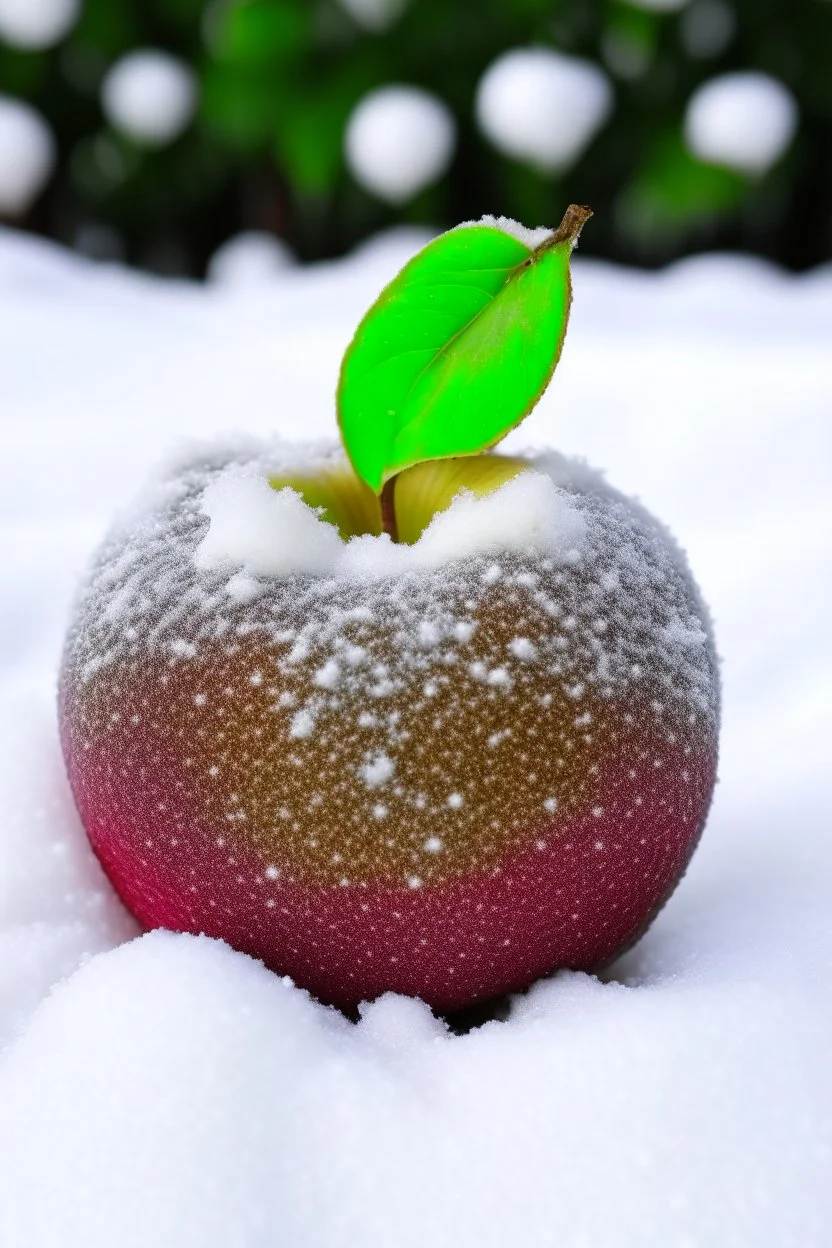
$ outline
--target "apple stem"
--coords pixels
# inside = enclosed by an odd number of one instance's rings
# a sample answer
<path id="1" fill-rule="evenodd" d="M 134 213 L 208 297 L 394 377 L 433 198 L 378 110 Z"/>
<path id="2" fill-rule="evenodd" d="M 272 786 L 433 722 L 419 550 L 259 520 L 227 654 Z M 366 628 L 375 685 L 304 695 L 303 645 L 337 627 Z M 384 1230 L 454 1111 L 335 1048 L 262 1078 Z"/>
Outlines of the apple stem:
<path id="1" fill-rule="evenodd" d="M 582 205 L 570 204 L 567 209 L 560 224 L 555 231 L 544 240 L 533 254 L 538 255 L 566 242 L 575 245 L 584 225 L 593 214 L 592 210 Z"/>
<path id="2" fill-rule="evenodd" d="M 394 490 L 396 477 L 392 476 L 383 486 L 380 498 L 382 525 L 382 531 L 389 535 L 392 541 L 397 543 L 399 539 L 394 500 Z"/>

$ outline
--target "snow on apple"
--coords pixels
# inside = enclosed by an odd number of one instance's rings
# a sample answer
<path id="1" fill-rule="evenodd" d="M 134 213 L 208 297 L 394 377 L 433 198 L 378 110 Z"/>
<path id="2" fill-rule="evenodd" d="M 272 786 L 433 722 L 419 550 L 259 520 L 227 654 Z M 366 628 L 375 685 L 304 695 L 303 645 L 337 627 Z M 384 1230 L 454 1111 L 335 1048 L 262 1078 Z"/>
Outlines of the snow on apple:
<path id="1" fill-rule="evenodd" d="M 517 48 L 502 55 L 485 72 L 477 88 L 476 115 L 481 129 L 499 149 L 509 155 L 551 172 L 567 168 L 577 160 L 609 116 L 612 106 L 612 90 L 605 74 L 594 63 L 547 48 Z"/>

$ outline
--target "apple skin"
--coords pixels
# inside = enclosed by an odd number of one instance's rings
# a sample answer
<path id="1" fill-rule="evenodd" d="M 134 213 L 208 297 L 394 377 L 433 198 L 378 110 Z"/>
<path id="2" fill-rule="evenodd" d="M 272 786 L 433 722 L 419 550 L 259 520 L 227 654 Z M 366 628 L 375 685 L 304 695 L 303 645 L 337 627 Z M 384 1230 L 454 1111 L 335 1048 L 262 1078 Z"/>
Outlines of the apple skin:
<path id="1" fill-rule="evenodd" d="M 229 593 L 228 576 L 197 569 L 192 556 L 208 526 L 198 501 L 219 465 L 205 461 L 181 469 L 107 539 L 77 600 L 59 680 L 61 739 L 73 793 L 92 846 L 127 907 L 144 925 L 219 936 L 330 1003 L 349 1009 L 388 990 L 419 996 L 440 1010 L 453 1010 L 527 985 L 555 968 L 598 969 L 638 939 L 681 878 L 703 827 L 715 782 L 719 709 L 718 673 L 708 617 L 681 553 L 660 523 L 588 472 L 553 456 L 548 467 L 585 525 L 582 549 L 572 560 L 506 551 L 462 559 L 438 569 L 361 582 L 298 575 L 262 582 L 252 596 Z"/>

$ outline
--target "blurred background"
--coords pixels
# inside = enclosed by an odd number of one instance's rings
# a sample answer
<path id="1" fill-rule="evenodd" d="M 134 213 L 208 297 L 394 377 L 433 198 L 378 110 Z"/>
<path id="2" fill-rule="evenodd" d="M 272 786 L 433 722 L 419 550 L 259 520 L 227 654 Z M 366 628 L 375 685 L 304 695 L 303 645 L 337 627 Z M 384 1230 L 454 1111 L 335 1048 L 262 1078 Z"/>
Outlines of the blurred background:
<path id="1" fill-rule="evenodd" d="M 832 2 L 828 0 L 344 0 L 0 0 L 0 220 L 52 238 L 99 259 L 122 261 L 159 272 L 239 282 L 290 263 L 339 255 L 380 230 L 397 225 L 444 226 L 490 213 L 553 226 L 571 200 L 591 204 L 597 213 L 581 249 L 626 264 L 656 266 L 694 251 L 724 249 L 754 253 L 799 271 L 832 256 Z"/>

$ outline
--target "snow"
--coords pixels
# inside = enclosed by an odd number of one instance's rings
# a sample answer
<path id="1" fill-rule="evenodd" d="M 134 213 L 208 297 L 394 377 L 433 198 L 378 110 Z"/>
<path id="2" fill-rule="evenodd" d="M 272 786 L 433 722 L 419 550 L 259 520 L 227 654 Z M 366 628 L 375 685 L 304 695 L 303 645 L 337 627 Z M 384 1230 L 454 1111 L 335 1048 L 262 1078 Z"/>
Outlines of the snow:
<path id="1" fill-rule="evenodd" d="M 789 278 L 755 261 L 706 256 L 649 276 L 577 259 L 570 339 L 550 391 L 506 449 L 546 443 L 605 465 L 612 483 L 641 497 L 682 538 L 712 611 L 725 664 L 721 781 L 705 835 L 682 885 L 645 938 L 600 979 L 565 972 L 513 1001 L 507 1018 L 456 1036 L 417 1001 L 385 996 L 352 1025 L 252 961 L 209 939 L 137 932 L 91 855 L 69 799 L 56 736 L 53 684 L 70 601 L 91 550 L 172 443 L 240 430 L 259 437 L 330 437 L 339 357 L 364 309 L 408 255 L 400 239 L 338 264 L 289 273 L 237 300 L 88 264 L 45 243 L 0 232 L 0 403 L 6 444 L 0 465 L 0 1043 L 0 1242 L 6 1248 L 325 1245 L 458 1243 L 664 1248 L 670 1244 L 821 1246 L 828 1237 L 832 1104 L 828 967 L 832 955 L 828 631 L 831 516 L 828 489 L 832 272 Z"/>
<path id="2" fill-rule="evenodd" d="M 197 105 L 198 87 L 194 73 L 184 62 L 164 51 L 148 48 L 135 50 L 122 57 L 109 69 L 102 86 L 101 102 L 105 115 L 114 127 L 140 142 L 153 146 L 164 146 L 179 136 L 190 123 Z"/>
<path id="3" fill-rule="evenodd" d="M 283 240 L 268 232 L 251 230 L 233 236 L 220 246 L 210 259 L 207 275 L 209 281 L 227 290 L 245 290 L 251 286 L 270 283 L 280 273 L 295 264 L 295 258 L 290 248 Z"/>
<path id="4" fill-rule="evenodd" d="M 55 145 L 51 129 L 38 111 L 22 101 L 0 94 L 0 215 L 16 216 L 25 212 L 46 184 L 53 170 L 55 159 Z"/>
<path id="5" fill-rule="evenodd" d="M 404 203 L 441 177 L 451 163 L 456 143 L 456 126 L 450 111 L 439 97 L 416 87 L 394 84 L 372 90 L 361 99 L 349 117 L 344 138 L 347 165 L 358 182 L 374 195 L 393 204 Z"/>
<path id="6" fill-rule="evenodd" d="M 379 579 L 418 569 L 441 568 L 448 560 L 503 550 L 538 550 L 564 562 L 578 555 L 585 522 L 547 474 L 528 470 L 481 499 L 467 491 L 459 493 L 445 510 L 437 514 L 414 545 L 394 545 L 386 535 L 363 534 L 344 542 L 333 525 L 321 519 L 293 488 L 271 489 L 269 478 L 278 474 L 277 464 L 291 462 L 291 447 L 282 446 L 244 464 L 233 463 L 210 480 L 201 494 L 200 508 L 210 524 L 193 555 L 197 568 L 240 571 L 274 578 L 297 572 L 356 580 Z M 321 464 L 332 461 L 332 453 L 321 457 Z"/>
<path id="7" fill-rule="evenodd" d="M 29 50 L 38 50 L 50 47 L 60 41 L 74 26 L 80 11 L 80 0 L 0 0 L 0 40 L 19 48 Z"/>
<path id="8" fill-rule="evenodd" d="M 553 232 L 553 227 L 542 227 L 530 228 L 504 216 L 495 216 L 486 214 L 477 220 L 462 223 L 454 228 L 467 228 L 473 226 L 486 226 L 500 230 L 514 238 L 532 250 L 544 242 L 547 237 Z"/>
<path id="9" fill-rule="evenodd" d="M 495 146 L 505 153 L 550 172 L 566 169 L 577 160 L 609 116 L 613 104 L 612 90 L 605 74 L 592 62 L 541 47 L 516 48 L 499 56 L 485 72 L 477 87 L 475 108 L 478 125 Z"/>
<path id="10" fill-rule="evenodd" d="M 208 530 L 194 553 L 194 560 L 198 568 L 244 569 L 254 574 L 275 577 L 297 571 L 319 574 L 331 570 L 343 545 L 336 528 L 321 521 L 296 491 L 288 488 L 278 491 L 272 489 L 265 471 L 259 473 L 255 467 L 232 465 L 206 486 L 201 499 L 201 510 L 209 519 Z"/>
<path id="11" fill-rule="evenodd" d="M 791 92 L 780 82 L 769 75 L 754 71 L 742 71 L 719 76 L 705 83 L 695 91 L 688 104 L 684 121 L 685 140 L 692 153 L 703 160 L 733 168 L 743 173 L 763 175 L 783 154 L 794 136 L 798 121 L 797 104 Z"/>

